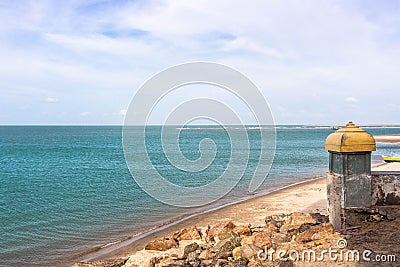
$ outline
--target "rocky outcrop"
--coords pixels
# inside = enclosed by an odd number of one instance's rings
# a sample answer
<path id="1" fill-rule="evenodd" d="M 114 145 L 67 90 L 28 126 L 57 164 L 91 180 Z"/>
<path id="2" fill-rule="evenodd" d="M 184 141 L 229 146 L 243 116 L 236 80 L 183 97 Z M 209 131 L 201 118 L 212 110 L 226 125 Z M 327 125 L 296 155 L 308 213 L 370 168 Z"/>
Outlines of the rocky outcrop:
<path id="1" fill-rule="evenodd" d="M 207 236 L 207 241 L 214 241 L 214 238 L 222 235 L 227 233 L 228 232 L 232 232 L 232 230 L 236 227 L 234 223 L 231 221 L 225 221 L 227 222 L 223 222 L 216 225 L 209 230 Z"/>
<path id="2" fill-rule="evenodd" d="M 172 248 L 175 248 L 179 246 L 179 243 L 174 239 L 170 237 L 164 237 L 161 239 L 155 240 L 147 244 L 145 247 L 146 250 L 151 250 L 164 251 L 168 250 Z"/>
<path id="3" fill-rule="evenodd" d="M 134 267 L 143 266 L 147 267 L 208 266 L 244 267 L 269 266 L 295 266 L 289 261 L 281 261 L 268 259 L 266 262 L 259 258 L 259 253 L 271 249 L 288 251 L 314 248 L 325 249 L 332 247 L 340 236 L 334 232 L 333 226 L 326 221 L 327 217 L 320 214 L 302 213 L 297 212 L 288 215 L 280 214 L 266 217 L 264 225 L 251 226 L 243 225 L 236 226 L 232 221 L 226 221 L 205 229 L 206 236 L 201 239 L 201 231 L 196 227 L 185 228 L 161 239 L 153 241 L 146 245 L 146 250 L 157 250 L 158 256 L 148 259 L 146 263 L 139 264 L 132 259 L 131 264 L 127 264 L 123 267 Z M 115 266 L 113 265 L 80 265 L 85 267 L 104 266 Z M 182 240 L 193 240 L 188 242 Z"/>
<path id="4" fill-rule="evenodd" d="M 192 226 L 192 227 L 182 229 L 172 234 L 171 238 L 172 238 L 179 241 L 186 240 L 199 240 L 202 238 L 201 233 L 197 227 L 196 226 Z"/>

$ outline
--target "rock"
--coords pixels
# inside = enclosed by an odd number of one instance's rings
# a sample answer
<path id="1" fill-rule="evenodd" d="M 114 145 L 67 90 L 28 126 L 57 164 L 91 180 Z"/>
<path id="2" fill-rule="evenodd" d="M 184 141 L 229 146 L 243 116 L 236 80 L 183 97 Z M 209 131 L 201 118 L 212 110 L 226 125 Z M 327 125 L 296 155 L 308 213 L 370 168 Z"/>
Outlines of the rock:
<path id="1" fill-rule="evenodd" d="M 192 227 L 182 229 L 172 234 L 171 238 L 172 238 L 179 241 L 184 240 L 200 240 L 201 238 L 201 232 L 197 228 L 196 226 L 192 226 Z"/>
<path id="2" fill-rule="evenodd" d="M 312 226 L 307 230 L 299 234 L 295 239 L 295 241 L 299 242 L 304 243 L 315 240 L 323 239 L 335 233 L 333 225 L 329 223 L 323 223 L 318 225 Z"/>
<path id="3" fill-rule="evenodd" d="M 216 261 L 213 259 L 209 259 L 205 260 L 202 260 L 201 263 L 201 267 L 212 267 L 216 266 Z"/>
<path id="4" fill-rule="evenodd" d="M 318 213 L 310 213 L 310 214 L 314 220 L 315 220 L 317 224 L 325 223 L 329 222 L 329 216 Z"/>
<path id="5" fill-rule="evenodd" d="M 215 264 L 214 266 L 217 267 L 223 267 L 232 266 L 228 263 L 230 262 L 224 259 L 218 259 Z"/>
<path id="6" fill-rule="evenodd" d="M 160 259 L 157 257 L 153 257 L 149 259 L 146 264 L 145 267 L 155 267 L 156 264 L 160 262 Z"/>
<path id="7" fill-rule="evenodd" d="M 240 246 L 240 243 L 241 239 L 236 237 L 228 239 L 226 239 L 219 242 L 215 244 L 211 251 L 215 253 L 215 257 L 221 259 L 226 259 L 232 255 L 232 252 L 235 248 Z"/>
<path id="8" fill-rule="evenodd" d="M 292 238 L 292 236 L 290 234 L 286 233 L 287 234 L 281 233 L 274 233 L 271 235 L 271 239 L 275 241 L 277 243 L 281 243 L 290 242 Z"/>
<path id="9" fill-rule="evenodd" d="M 251 259 L 257 259 L 257 253 L 262 249 L 252 244 L 246 244 L 246 245 L 235 248 L 232 252 L 232 255 L 235 260 L 238 259 L 242 258 Z"/>
<path id="10" fill-rule="evenodd" d="M 212 243 L 203 243 L 198 246 L 200 246 L 200 250 L 205 250 L 210 249 L 215 245 Z"/>
<path id="11" fill-rule="evenodd" d="M 265 231 L 266 227 L 265 229 L 265 225 L 258 225 L 254 226 L 251 226 L 250 229 L 252 233 L 253 235 L 253 233 Z"/>
<path id="12" fill-rule="evenodd" d="M 307 247 L 311 249 L 317 247 L 317 246 L 326 245 L 328 242 L 324 239 L 321 239 L 312 241 L 306 243 Z"/>
<path id="13" fill-rule="evenodd" d="M 306 213 L 298 212 L 294 212 L 287 219 L 285 224 L 281 226 L 280 231 L 280 232 L 284 234 L 289 234 L 292 238 L 292 236 L 296 236 L 300 232 L 299 227 L 300 229 L 302 225 L 313 225 L 317 222 L 316 221 L 310 214 Z"/>
<path id="14" fill-rule="evenodd" d="M 215 254 L 208 249 L 204 250 L 203 250 L 198 257 L 199 259 L 203 260 L 212 259 L 214 255 Z"/>
<path id="15" fill-rule="evenodd" d="M 243 267 L 247 266 L 247 265 L 249 261 L 249 259 L 242 257 L 244 258 L 240 258 L 233 261 L 232 264 L 233 267 Z"/>
<path id="16" fill-rule="evenodd" d="M 199 250 L 199 245 L 195 242 L 192 243 L 184 247 L 184 249 L 182 258 L 187 258 L 189 254 L 190 253 L 195 252 L 198 248 Z"/>
<path id="17" fill-rule="evenodd" d="M 227 231 L 220 234 L 221 235 L 214 236 L 214 241 L 218 242 L 222 240 L 231 238 L 235 237 L 239 237 L 241 236 L 237 233 L 232 231 L 233 230 L 229 230 Z"/>
<path id="18" fill-rule="evenodd" d="M 156 267 L 188 267 L 192 267 L 192 265 L 183 260 L 176 260 L 174 261 L 169 258 L 166 259 L 161 261 L 160 262 Z"/>
<path id="19" fill-rule="evenodd" d="M 265 247 L 270 248 L 272 247 L 272 241 L 270 236 L 269 233 L 265 232 L 259 232 L 254 235 L 254 239 L 253 244 L 258 247 L 264 249 Z"/>
<path id="20" fill-rule="evenodd" d="M 253 244 L 254 242 L 254 236 L 244 236 L 241 241 L 241 246 L 243 246 L 247 244 Z"/>
<path id="21" fill-rule="evenodd" d="M 124 258 L 122 259 L 113 259 L 101 261 L 89 262 L 79 262 L 74 264 L 74 267 L 118 267 L 122 266 L 127 262 L 128 258 Z"/>
<path id="22" fill-rule="evenodd" d="M 243 225 L 239 226 L 237 226 L 232 229 L 232 231 L 240 235 L 241 236 L 249 236 L 251 235 L 251 231 L 249 226 Z"/>
<path id="23" fill-rule="evenodd" d="M 377 222 L 382 221 L 382 218 L 380 214 L 371 214 L 373 215 L 369 215 L 369 218 L 368 216 L 367 221 L 375 221 Z"/>
<path id="24" fill-rule="evenodd" d="M 298 232 L 300 233 L 305 231 L 309 229 L 311 229 L 309 228 L 313 225 L 309 224 L 303 224 L 298 228 Z"/>
<path id="25" fill-rule="evenodd" d="M 150 250 L 165 251 L 169 249 L 178 247 L 179 246 L 178 242 L 174 239 L 169 237 L 164 237 L 164 238 L 157 240 L 155 240 L 147 244 L 145 247 L 146 250 Z"/>
<path id="26" fill-rule="evenodd" d="M 263 267 L 265 266 L 258 260 L 250 260 L 247 265 L 247 267 Z M 269 265 L 264 265 L 266 266 L 267 266 Z"/>
<path id="27" fill-rule="evenodd" d="M 274 225 L 278 228 L 280 228 L 286 221 L 288 217 L 286 214 L 279 214 L 275 215 L 268 216 L 265 218 L 265 222 L 266 224 L 270 223 Z"/>
<path id="28" fill-rule="evenodd" d="M 232 252 L 232 255 L 234 259 L 238 259 L 242 257 L 242 249 L 241 251 L 242 247 L 240 246 L 235 248 L 234 248 Z"/>
<path id="29" fill-rule="evenodd" d="M 215 236 L 219 236 L 226 232 L 228 232 L 235 228 L 235 224 L 231 221 L 225 221 L 227 222 L 223 222 L 216 225 L 209 230 L 207 237 L 207 241 L 213 241 Z"/>
<path id="30" fill-rule="evenodd" d="M 187 255 L 187 261 L 189 262 L 193 262 L 198 260 L 198 253 L 195 251 L 191 252 Z"/>
<path id="31" fill-rule="evenodd" d="M 266 224 L 266 228 L 272 230 L 274 232 L 279 232 L 279 228 L 275 225 L 272 223 L 270 222 Z"/>
<path id="32" fill-rule="evenodd" d="M 284 224 L 280 229 L 280 233 L 282 233 L 290 237 L 291 240 L 292 236 L 297 235 L 299 232 L 299 227 L 300 229 L 301 225 L 296 225 Z"/>
<path id="33" fill-rule="evenodd" d="M 291 214 L 285 224 L 286 225 L 300 226 L 303 224 L 316 224 L 317 221 L 309 214 L 307 213 L 297 212 L 295 212 Z"/>

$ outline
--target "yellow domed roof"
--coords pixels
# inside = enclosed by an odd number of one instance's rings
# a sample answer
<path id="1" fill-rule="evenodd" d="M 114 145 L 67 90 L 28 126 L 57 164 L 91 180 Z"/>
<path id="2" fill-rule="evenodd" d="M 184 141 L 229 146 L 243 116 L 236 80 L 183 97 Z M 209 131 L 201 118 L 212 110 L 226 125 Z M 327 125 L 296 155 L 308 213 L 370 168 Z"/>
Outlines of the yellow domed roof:
<path id="1" fill-rule="evenodd" d="M 325 146 L 325 150 L 336 152 L 359 152 L 376 151 L 376 144 L 375 140 L 372 135 L 371 135 L 351 122 L 346 124 L 346 127 L 342 128 L 331 134 L 326 138 Z"/>

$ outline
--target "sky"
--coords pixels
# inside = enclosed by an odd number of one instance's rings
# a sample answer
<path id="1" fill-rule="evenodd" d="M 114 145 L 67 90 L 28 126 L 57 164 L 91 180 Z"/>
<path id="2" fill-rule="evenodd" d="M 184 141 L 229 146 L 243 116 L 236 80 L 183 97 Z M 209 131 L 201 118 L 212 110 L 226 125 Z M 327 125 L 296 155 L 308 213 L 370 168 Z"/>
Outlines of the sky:
<path id="1" fill-rule="evenodd" d="M 153 1 L 0 1 L 0 125 L 121 125 L 132 97 L 144 82 L 157 73 L 171 66 L 191 61 L 208 61 L 227 65 L 243 73 L 257 85 L 270 105 L 276 124 L 343 124 L 351 120 L 357 123 L 400 124 L 400 1 L 267 1 L 263 0 L 245 1 L 222 0 L 218 1 L 189 0 Z M 154 123 L 158 123 L 157 114 L 166 113 L 175 97 L 168 97 L 155 114 Z M 216 98 L 227 99 L 216 88 L 199 88 L 201 95 L 215 94 Z"/>

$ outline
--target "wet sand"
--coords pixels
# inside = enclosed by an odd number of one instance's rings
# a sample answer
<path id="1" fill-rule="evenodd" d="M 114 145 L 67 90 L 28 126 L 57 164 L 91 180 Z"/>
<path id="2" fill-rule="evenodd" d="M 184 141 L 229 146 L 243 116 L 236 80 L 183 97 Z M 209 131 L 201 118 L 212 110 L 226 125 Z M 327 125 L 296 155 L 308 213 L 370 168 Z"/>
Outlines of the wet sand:
<path id="1" fill-rule="evenodd" d="M 136 252 L 143 250 L 144 246 L 151 241 L 170 234 L 180 229 L 195 225 L 201 229 L 206 229 L 207 225 L 214 225 L 222 221 L 231 220 L 238 224 L 263 225 L 265 216 L 281 213 L 289 213 L 297 211 L 312 212 L 319 212 L 323 214 L 327 214 L 326 185 L 326 179 L 322 177 L 286 187 L 266 195 L 256 197 L 245 201 L 208 212 L 192 216 L 190 218 L 167 225 L 145 234 L 138 237 L 127 240 L 120 243 L 103 248 L 81 257 L 68 264 L 71 265 L 75 262 L 80 261 L 94 261 L 107 259 L 128 257 Z"/>

